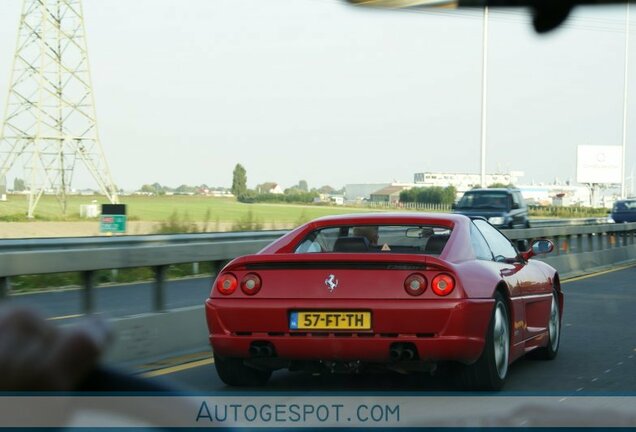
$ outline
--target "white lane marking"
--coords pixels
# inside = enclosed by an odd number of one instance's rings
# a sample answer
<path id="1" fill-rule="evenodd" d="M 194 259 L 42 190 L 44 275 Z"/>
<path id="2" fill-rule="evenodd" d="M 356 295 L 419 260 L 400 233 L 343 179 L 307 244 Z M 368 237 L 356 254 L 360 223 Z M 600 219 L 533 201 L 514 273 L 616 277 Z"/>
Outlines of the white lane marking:
<path id="1" fill-rule="evenodd" d="M 559 403 L 563 402 L 568 398 L 565 397 L 563 398 L 562 398 L 558 401 Z"/>
<path id="2" fill-rule="evenodd" d="M 585 387 L 581 387 L 579 388 L 575 391 L 579 392 L 583 390 L 584 388 Z"/>
<path id="3" fill-rule="evenodd" d="M 606 374 L 608 373 L 611 372 L 611 369 L 608 369 L 603 372 Z"/>
<path id="4" fill-rule="evenodd" d="M 70 315 L 60 316 L 50 317 L 46 319 L 48 320 L 62 320 L 75 318 L 82 317 L 85 315 L 83 314 L 72 314 Z"/>
<path id="5" fill-rule="evenodd" d="M 598 380 L 598 378 L 596 377 L 592 379 L 591 382 L 594 382 Z"/>
<path id="6" fill-rule="evenodd" d="M 619 366 L 623 365 L 623 362 L 621 361 L 616 364 Z"/>

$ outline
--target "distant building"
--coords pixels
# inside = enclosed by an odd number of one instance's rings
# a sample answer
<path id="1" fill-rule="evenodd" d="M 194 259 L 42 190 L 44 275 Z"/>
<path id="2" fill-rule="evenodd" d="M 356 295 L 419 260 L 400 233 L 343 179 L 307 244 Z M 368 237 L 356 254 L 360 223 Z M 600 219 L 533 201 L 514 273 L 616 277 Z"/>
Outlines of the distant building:
<path id="1" fill-rule="evenodd" d="M 343 205 L 344 203 L 344 196 L 340 195 L 330 195 L 328 198 L 331 203 L 337 205 Z"/>
<path id="2" fill-rule="evenodd" d="M 80 189 L 82 190 L 77 190 L 76 194 L 83 196 L 88 196 L 97 195 L 98 193 L 99 192 L 91 189 Z"/>
<path id="3" fill-rule="evenodd" d="M 395 186 L 391 185 L 383 188 L 374 192 L 370 196 L 370 201 L 377 202 L 398 203 L 399 199 L 400 193 L 404 190 L 410 189 L 410 186 L 401 186 L 397 185 Z"/>
<path id="4" fill-rule="evenodd" d="M 209 195 L 213 197 L 234 197 L 230 190 L 214 190 L 210 191 Z"/>
<path id="5" fill-rule="evenodd" d="M 419 187 L 427 187 L 434 186 L 443 187 L 454 186 L 458 192 L 464 192 L 476 187 L 481 187 L 481 178 L 480 174 L 460 173 L 434 172 L 414 173 L 414 183 Z M 497 183 L 500 183 L 505 185 L 512 184 L 516 185 L 519 178 L 523 176 L 523 172 L 512 171 L 507 173 L 486 174 L 486 186 Z"/>
<path id="6" fill-rule="evenodd" d="M 313 203 L 327 203 L 335 205 L 344 205 L 345 200 L 343 195 L 339 194 L 319 193 L 317 197 L 313 198 Z"/>
<path id="7" fill-rule="evenodd" d="M 559 192 L 552 192 L 549 186 L 518 186 L 524 199 L 528 205 L 552 205 L 552 197 L 557 195 Z"/>
<path id="8" fill-rule="evenodd" d="M 262 184 L 258 185 L 256 189 L 258 193 L 282 194 L 284 194 L 284 192 L 282 188 L 281 188 L 279 184 L 272 182 L 267 182 Z"/>
<path id="9" fill-rule="evenodd" d="M 101 206 L 95 201 L 90 204 L 80 204 L 80 218 L 94 218 L 98 217 L 101 213 Z"/>
<path id="10" fill-rule="evenodd" d="M 372 193 L 386 187 L 391 186 L 391 183 L 377 183 L 373 184 L 349 184 L 345 185 L 344 190 L 344 199 L 347 201 L 354 201 L 369 200 Z"/>
<path id="11" fill-rule="evenodd" d="M 535 205 L 548 206 L 552 205 L 559 206 L 569 206 L 573 205 L 582 206 L 590 206 L 590 191 L 586 186 L 564 185 L 529 185 L 531 186 L 518 185 L 519 188 L 526 202 L 530 205 Z"/>

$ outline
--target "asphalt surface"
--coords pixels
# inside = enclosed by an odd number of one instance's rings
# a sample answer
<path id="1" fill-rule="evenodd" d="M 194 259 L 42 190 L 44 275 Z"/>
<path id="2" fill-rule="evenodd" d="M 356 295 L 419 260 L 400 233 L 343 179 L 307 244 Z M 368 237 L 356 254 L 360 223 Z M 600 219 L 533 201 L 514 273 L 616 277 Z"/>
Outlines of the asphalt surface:
<path id="1" fill-rule="evenodd" d="M 516 392 L 572 392 L 582 394 L 597 393 L 636 392 L 636 267 L 563 283 L 565 302 L 560 351 L 556 359 L 549 361 L 534 360 L 523 358 L 512 365 L 504 390 Z M 406 376 L 393 374 L 353 375 L 324 375 L 314 376 L 304 373 L 291 373 L 287 371 L 276 371 L 266 387 L 251 390 L 268 391 L 423 391 L 453 391 L 459 389 L 449 383 L 449 377 L 443 375 L 432 377 L 423 374 Z M 223 384 L 219 379 L 212 364 L 198 361 L 193 367 L 165 374 L 152 380 L 160 380 L 177 388 L 199 391 L 243 391 L 251 389 L 234 389 Z"/>

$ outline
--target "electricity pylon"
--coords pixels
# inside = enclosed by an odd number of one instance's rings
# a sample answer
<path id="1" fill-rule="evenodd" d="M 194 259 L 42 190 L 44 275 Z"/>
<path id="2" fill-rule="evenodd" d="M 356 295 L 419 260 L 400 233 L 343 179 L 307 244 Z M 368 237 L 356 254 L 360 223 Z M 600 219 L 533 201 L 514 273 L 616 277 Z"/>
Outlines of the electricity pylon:
<path id="1" fill-rule="evenodd" d="M 70 187 L 77 158 L 83 163 L 94 178 L 101 192 L 113 203 L 118 202 L 117 190 L 111 176 L 99 139 L 89 64 L 81 0 L 23 0 L 23 4 L 3 124 L 0 133 L 0 177 L 6 175 L 19 161 L 23 162 L 28 190 L 28 218 L 34 217 L 35 208 L 43 193 L 56 193 L 64 213 L 66 213 L 66 200 Z"/>

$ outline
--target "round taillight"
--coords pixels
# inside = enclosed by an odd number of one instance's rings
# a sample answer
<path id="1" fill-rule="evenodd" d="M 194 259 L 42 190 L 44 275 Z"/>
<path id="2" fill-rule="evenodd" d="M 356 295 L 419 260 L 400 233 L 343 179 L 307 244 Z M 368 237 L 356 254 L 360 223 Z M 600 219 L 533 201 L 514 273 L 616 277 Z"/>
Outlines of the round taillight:
<path id="1" fill-rule="evenodd" d="M 237 279 L 234 275 L 230 273 L 222 274 L 218 279 L 216 283 L 217 289 L 221 294 L 226 295 L 230 295 L 236 290 L 238 283 Z"/>
<path id="2" fill-rule="evenodd" d="M 447 274 L 439 274 L 433 278 L 431 286 L 434 293 L 440 296 L 445 296 L 451 293 L 455 286 L 455 281 L 453 277 Z"/>
<path id="3" fill-rule="evenodd" d="M 245 294 L 250 295 L 254 295 L 260 290 L 262 283 L 260 278 L 257 274 L 253 273 L 249 273 L 242 279 L 241 284 L 241 289 Z"/>
<path id="4" fill-rule="evenodd" d="M 422 294 L 426 290 L 427 282 L 424 276 L 420 274 L 412 274 L 406 278 L 404 283 L 404 287 L 407 293 L 413 296 L 417 296 Z"/>

